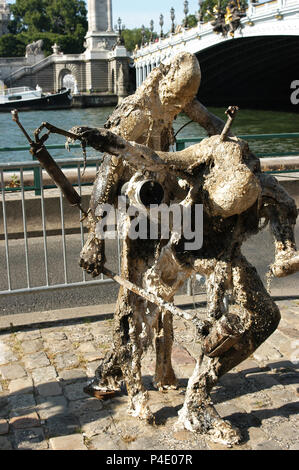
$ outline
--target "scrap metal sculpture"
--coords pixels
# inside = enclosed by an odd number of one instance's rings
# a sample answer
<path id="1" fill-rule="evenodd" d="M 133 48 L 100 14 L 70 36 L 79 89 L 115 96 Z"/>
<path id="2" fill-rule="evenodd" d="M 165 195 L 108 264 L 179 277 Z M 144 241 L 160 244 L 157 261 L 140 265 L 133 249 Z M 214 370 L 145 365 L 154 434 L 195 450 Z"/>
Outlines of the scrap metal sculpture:
<path id="1" fill-rule="evenodd" d="M 109 397 L 118 391 L 122 382 L 126 383 L 129 399 L 129 414 L 152 421 L 153 416 L 148 405 L 148 395 L 141 381 L 141 359 L 148 346 L 153 342 L 156 350 L 156 362 L 155 381 L 159 389 L 175 387 L 177 382 L 171 363 L 171 351 L 173 339 L 172 315 L 178 315 L 195 323 L 201 342 L 201 351 L 193 374 L 189 381 L 184 405 L 180 411 L 178 425 L 191 431 L 207 434 L 216 441 L 232 444 L 240 441 L 240 434 L 219 416 L 211 403 L 210 392 L 220 377 L 248 357 L 277 327 L 280 317 L 279 310 L 265 289 L 255 270 L 241 254 L 241 247 L 244 240 L 261 229 L 261 219 L 270 224 L 275 241 L 276 257 L 272 269 L 273 274 L 279 276 L 291 274 L 299 269 L 299 257 L 296 248 L 293 230 L 297 215 L 296 204 L 274 178 L 261 172 L 259 159 L 254 156 L 246 142 L 232 135 L 230 127 L 237 109 L 229 107 L 227 124 L 212 114 L 195 98 L 200 82 L 200 69 L 196 57 L 187 53 L 181 53 L 168 65 L 161 65 L 152 72 L 135 94 L 125 99 L 108 120 L 104 129 L 94 129 L 83 126 L 74 128 L 67 132 L 45 123 L 37 130 L 32 150 L 37 154 L 51 131 L 61 133 L 71 140 L 79 140 L 84 147 L 88 145 L 106 154 L 94 184 L 89 210 L 86 215 L 89 232 L 87 241 L 81 253 L 81 267 L 94 276 L 103 273 L 115 279 L 121 286 L 114 319 L 113 347 L 103 360 L 86 392 L 101 399 Z M 128 199 L 128 203 L 143 205 L 145 219 L 150 219 L 149 207 L 151 203 L 176 204 L 193 212 L 197 205 L 203 205 L 203 245 L 193 250 L 185 249 L 185 238 L 174 230 L 168 238 L 146 239 L 131 239 L 132 216 L 126 212 L 122 214 L 119 228 L 123 234 L 121 276 L 116 276 L 105 268 L 105 246 L 101 228 L 106 207 L 117 204 L 118 196 Z M 172 306 L 174 294 L 187 278 L 196 272 L 206 276 L 208 309 L 206 321 L 200 322 L 197 317 Z M 168 152 L 169 147 L 174 141 L 172 125 L 173 119 L 183 110 L 206 130 L 209 136 L 200 143 L 181 152 Z M 231 290 L 235 302 L 234 309 L 227 311 L 222 307 L 226 290 Z M 50 132 L 40 138 L 39 133 L 44 127 Z"/>

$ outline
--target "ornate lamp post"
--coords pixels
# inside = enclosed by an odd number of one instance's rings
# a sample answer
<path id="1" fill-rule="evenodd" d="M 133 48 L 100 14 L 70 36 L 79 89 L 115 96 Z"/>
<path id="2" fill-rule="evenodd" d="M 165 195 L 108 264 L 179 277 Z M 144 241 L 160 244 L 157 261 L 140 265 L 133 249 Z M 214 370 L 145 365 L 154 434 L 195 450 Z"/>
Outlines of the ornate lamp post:
<path id="1" fill-rule="evenodd" d="M 172 7 L 170 11 L 172 24 L 171 31 L 172 34 L 176 33 L 175 32 L 175 26 L 174 22 L 175 18 L 175 9 Z"/>
<path id="2" fill-rule="evenodd" d="M 164 18 L 163 13 L 162 15 L 161 13 L 159 22 L 161 29 L 160 37 L 163 38 L 164 36 L 163 32 Z"/>
<path id="3" fill-rule="evenodd" d="M 119 17 L 117 21 L 118 25 L 119 26 L 115 26 L 116 31 L 118 28 L 118 34 L 119 36 L 117 41 L 118 45 L 123 45 L 124 43 L 122 36 L 122 31 L 125 27 L 125 25 L 122 25 L 122 21 L 120 17 Z"/>
<path id="4" fill-rule="evenodd" d="M 199 9 L 198 12 L 198 18 L 200 23 L 203 23 L 203 12 L 202 8 L 203 2 L 205 0 L 198 0 Z"/>
<path id="5" fill-rule="evenodd" d="M 152 19 L 150 22 L 150 31 L 151 33 L 150 38 L 150 42 L 154 41 L 153 40 L 154 23 L 154 22 Z"/>
<path id="6" fill-rule="evenodd" d="M 142 41 L 142 47 L 145 43 L 145 27 L 142 23 L 141 29 Z"/>
<path id="7" fill-rule="evenodd" d="M 185 17 L 184 24 L 184 28 L 187 28 L 187 16 L 189 12 L 189 2 L 186 0 L 184 2 L 184 11 Z"/>

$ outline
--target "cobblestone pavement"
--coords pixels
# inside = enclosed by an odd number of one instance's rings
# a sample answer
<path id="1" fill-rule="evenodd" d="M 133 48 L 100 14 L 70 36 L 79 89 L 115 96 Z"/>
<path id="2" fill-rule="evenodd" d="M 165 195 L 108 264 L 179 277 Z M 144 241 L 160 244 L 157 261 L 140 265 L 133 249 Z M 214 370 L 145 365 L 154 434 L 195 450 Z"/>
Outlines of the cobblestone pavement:
<path id="1" fill-rule="evenodd" d="M 177 412 L 183 402 L 186 383 L 193 369 L 198 348 L 191 327 L 181 320 L 175 319 L 175 345 L 173 351 L 173 363 L 180 382 L 178 390 L 159 392 L 153 388 L 154 354 L 152 350 L 148 352 L 143 361 L 143 371 L 144 381 L 149 391 L 151 408 L 155 415 L 155 425 L 151 426 L 126 414 L 127 400 L 125 393 L 106 402 L 91 398 L 83 393 L 83 388 L 111 345 L 112 320 L 101 320 L 100 315 L 98 321 L 85 320 L 80 323 L 60 323 L 53 327 L 29 328 L 0 333 L 0 449 L 109 450 L 194 450 L 226 449 L 200 436 L 184 431 L 175 432 L 173 426 L 176 421 Z M 243 450 L 286 449 L 299 450 L 297 427 L 298 396 L 299 332 L 299 301 L 278 301 L 283 316 L 278 330 L 246 361 L 223 377 L 213 392 L 213 400 L 220 415 L 234 424 L 242 431 L 243 441 L 237 448 Z"/>

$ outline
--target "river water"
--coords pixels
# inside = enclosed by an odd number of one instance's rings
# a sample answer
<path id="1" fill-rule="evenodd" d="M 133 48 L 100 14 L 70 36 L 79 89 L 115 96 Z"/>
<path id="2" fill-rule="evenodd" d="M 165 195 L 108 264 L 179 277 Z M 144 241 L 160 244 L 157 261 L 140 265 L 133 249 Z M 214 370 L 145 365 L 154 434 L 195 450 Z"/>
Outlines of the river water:
<path id="1" fill-rule="evenodd" d="M 102 127 L 114 108 L 100 108 L 76 109 L 50 111 L 36 111 L 20 113 L 20 120 L 30 136 L 36 128 L 45 120 L 57 126 L 67 130 L 76 125 L 86 125 L 92 127 Z M 299 112 L 295 112 L 259 111 L 243 109 L 239 111 L 233 129 L 234 133 L 238 135 L 251 134 L 290 133 L 299 132 Z M 10 113 L 0 113 L 0 148 L 24 146 L 28 143 L 18 127 L 12 120 Z M 249 142 L 253 152 L 274 152 L 299 151 L 299 139 L 294 140 L 288 139 L 274 140 Z M 31 160 L 31 156 L 28 151 L 16 152 L 8 150 L 0 153 L 0 162 L 14 162 Z M 178 134 L 177 138 L 185 138 L 205 136 L 204 130 L 197 124 L 191 123 Z M 82 157 L 81 149 L 72 149 L 70 153 L 63 150 L 50 150 L 54 158 Z M 184 115 L 180 115 L 174 123 L 175 133 L 190 119 Z M 49 144 L 65 143 L 65 139 L 61 136 L 53 135 L 48 140 Z M 215 114 L 225 120 L 224 108 L 208 108 Z M 90 149 L 87 156 L 96 156 L 95 152 Z"/>

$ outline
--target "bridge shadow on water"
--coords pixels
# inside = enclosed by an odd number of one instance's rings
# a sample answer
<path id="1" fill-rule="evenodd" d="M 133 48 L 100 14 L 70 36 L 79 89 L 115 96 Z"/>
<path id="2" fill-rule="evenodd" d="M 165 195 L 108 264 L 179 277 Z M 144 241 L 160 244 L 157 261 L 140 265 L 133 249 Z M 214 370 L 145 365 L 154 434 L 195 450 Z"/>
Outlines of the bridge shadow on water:
<path id="1" fill-rule="evenodd" d="M 292 81 L 299 79 L 299 64 L 297 59 L 299 55 L 299 36 L 263 36 L 261 37 L 245 37 L 219 43 L 198 53 L 197 57 L 201 66 L 202 80 L 198 94 L 200 101 L 207 106 L 220 106 L 237 105 L 242 108 L 298 111 L 297 107 L 292 104 L 290 98 L 292 93 L 291 86 Z"/>

